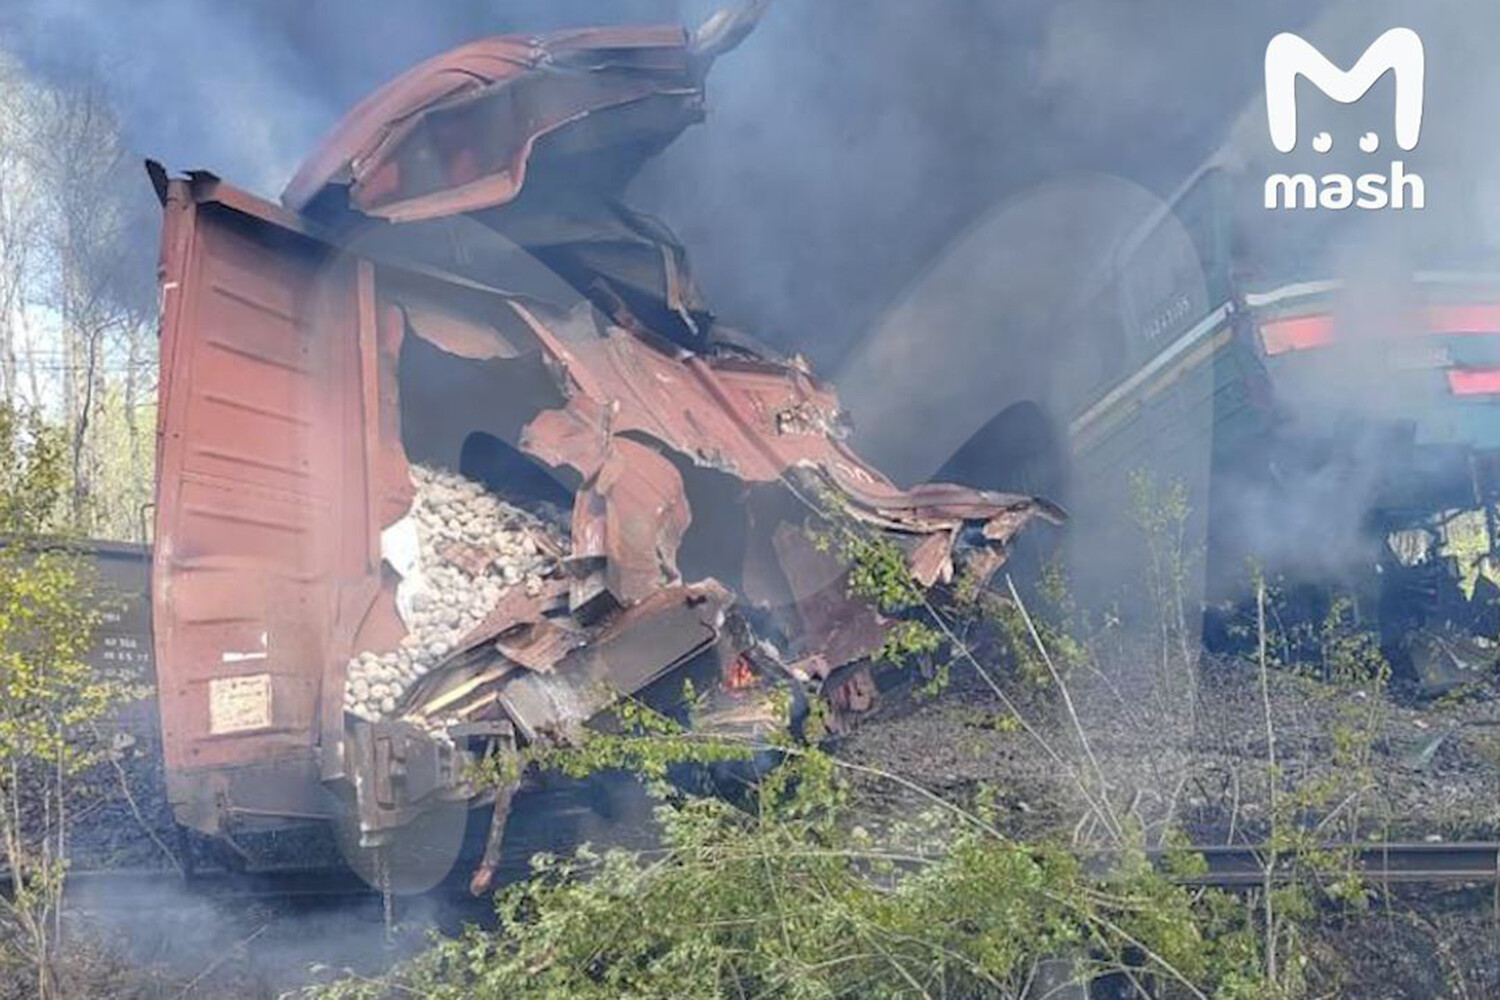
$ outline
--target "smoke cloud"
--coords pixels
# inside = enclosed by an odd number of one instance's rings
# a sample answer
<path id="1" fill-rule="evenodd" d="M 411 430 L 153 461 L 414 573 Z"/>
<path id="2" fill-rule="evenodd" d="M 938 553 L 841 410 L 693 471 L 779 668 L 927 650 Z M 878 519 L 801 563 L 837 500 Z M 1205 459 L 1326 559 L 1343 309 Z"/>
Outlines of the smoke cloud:
<path id="1" fill-rule="evenodd" d="M 1500 211 L 1493 164 L 1500 138 L 1487 124 L 1500 84 L 1489 46 L 1500 15 L 1454 0 L 1425 3 L 1279 0 L 1228 6 L 1177 0 L 1063 0 L 838 3 L 780 0 L 748 43 L 714 68 L 709 119 L 646 167 L 632 197 L 678 229 L 711 302 L 726 320 L 807 356 L 841 383 L 865 452 L 904 481 L 927 478 L 973 433 L 1011 404 L 1030 399 L 1064 423 L 1110 348 L 1079 314 L 1079 302 L 1115 261 L 1133 228 L 1153 216 L 1200 163 L 1220 161 L 1250 179 L 1235 192 L 1235 239 L 1252 283 L 1341 277 L 1380 291 L 1383 313 L 1395 316 L 1405 303 L 1389 276 L 1460 257 L 1455 248 L 1488 245 Z M 42 80 L 98 80 L 113 100 L 131 147 L 179 169 L 203 167 L 273 197 L 305 153 L 351 103 L 418 60 L 480 35 L 602 23 L 701 21 L 714 0 L 484 0 L 226 4 L 205 0 L 13 0 L 0 15 L 5 47 Z M 1336 106 L 1303 84 L 1303 146 L 1292 160 L 1278 160 L 1267 139 L 1261 77 L 1265 41 L 1281 30 L 1299 31 L 1337 63 L 1348 67 L 1377 34 L 1399 23 L 1415 28 L 1427 43 L 1427 115 L 1420 147 L 1405 159 L 1427 179 L 1427 211 L 1336 220 L 1264 212 L 1257 179 L 1291 161 L 1308 168 L 1347 159 L 1364 130 L 1389 133 L 1390 79 L 1357 107 Z M 1379 375 L 1343 368 L 1299 388 L 1297 420 L 1326 426 L 1330 411 L 1406 406 L 1379 392 L 1351 392 Z M 1322 121 L 1337 138 L 1335 155 L 1315 163 L 1306 140 Z M 1212 308 L 1206 271 L 1190 308 Z M 1308 510 L 1310 531 L 1326 526 L 1328 503 Z M 1364 469 L 1357 482 L 1379 483 L 1380 469 Z M 1361 325 L 1342 304 L 1341 323 Z"/>
<path id="2" fill-rule="evenodd" d="M 1105 171 L 1165 191 L 1219 142 L 1240 101 L 1257 86 L 1259 40 L 1306 17 L 1307 4 L 1276 0 L 1234 14 L 1179 0 L 1122 5 L 1101 0 L 914 3 L 892 0 L 844 3 L 780 0 L 751 41 L 714 69 L 710 124 L 691 131 L 642 176 L 636 197 L 680 229 L 712 300 L 728 318 L 829 366 L 851 350 L 890 308 L 901 290 L 994 203 L 1066 171 Z M 717 5 L 710 0 L 524 0 L 514 2 L 381 0 L 358 4 L 268 0 L 240 5 L 198 0 L 13 0 L 0 15 L 3 44 L 49 80 L 98 75 L 118 106 L 131 145 L 176 169 L 205 168 L 273 197 L 305 153 L 346 108 L 383 82 L 423 58 L 477 36 L 596 23 L 697 22 Z"/>
<path id="3" fill-rule="evenodd" d="M 1230 4 L 1187 0 L 777 0 L 757 33 L 716 67 L 709 84 L 710 117 L 645 168 L 632 193 L 639 207 L 664 217 L 688 248 L 709 301 L 726 320 L 807 357 L 839 382 L 865 454 L 905 482 L 929 478 L 978 430 L 1015 403 L 1032 400 L 1062 427 L 1086 394 L 1106 384 L 1116 348 L 1083 308 L 1138 231 L 1203 162 L 1222 162 L 1246 178 L 1233 203 L 1237 248 L 1258 283 L 1344 277 L 1351 290 L 1333 306 L 1341 325 L 1375 332 L 1415 301 L 1400 276 L 1419 266 L 1462 265 L 1463 248 L 1491 246 L 1500 216 L 1500 133 L 1490 122 L 1500 102 L 1500 63 L 1492 57 L 1500 11 L 1454 0 L 1268 0 Z M 7 0 L 0 12 L 0 47 L 43 82 L 96 81 L 111 98 L 131 149 L 178 170 L 205 168 L 272 199 L 322 134 L 360 97 L 420 60 L 477 36 L 604 23 L 697 22 L 717 6 L 710 0 L 257 0 Z M 1263 212 L 1258 178 L 1285 166 L 1270 149 L 1261 94 L 1264 45 L 1277 31 L 1298 31 L 1345 67 L 1382 31 L 1399 23 L 1416 28 L 1427 44 L 1427 114 L 1420 148 L 1406 160 L 1428 180 L 1428 211 L 1330 221 Z M 1242 497 L 1231 518 L 1251 546 L 1319 555 L 1319 571 L 1370 558 L 1360 514 L 1391 470 L 1380 438 L 1331 438 L 1339 461 L 1292 470 L 1300 488 L 1254 478 L 1216 486 Z M 1382 368 L 1355 360 L 1310 371 L 1291 394 L 1290 422 L 1324 438 L 1344 420 L 1421 417 L 1423 404 L 1382 392 Z M 1309 164 L 1306 140 L 1325 121 L 1343 152 L 1367 129 L 1389 136 L 1390 80 L 1357 108 L 1341 108 L 1307 93 L 1298 163 Z M 1189 313 L 1213 308 L 1212 277 L 1182 228 L 1169 225 L 1149 249 L 1181 262 Z M 1208 493 L 1210 408 L 1179 465 Z M 140 233 L 140 271 L 154 268 L 155 238 Z M 1120 496 L 1095 504 L 1122 513 Z M 1111 539 L 1097 523 L 1084 536 Z"/>

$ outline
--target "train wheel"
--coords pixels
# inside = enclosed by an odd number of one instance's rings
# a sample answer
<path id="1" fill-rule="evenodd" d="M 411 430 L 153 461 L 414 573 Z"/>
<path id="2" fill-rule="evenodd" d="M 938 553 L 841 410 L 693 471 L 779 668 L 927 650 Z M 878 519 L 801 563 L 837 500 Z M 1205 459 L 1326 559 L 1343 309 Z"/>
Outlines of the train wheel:
<path id="1" fill-rule="evenodd" d="M 397 896 L 414 895 L 429 891 L 441 883 L 452 871 L 461 854 L 468 815 L 467 803 L 459 801 L 437 803 L 404 826 L 384 832 L 380 846 L 361 846 L 357 820 L 351 811 L 334 823 L 338 846 L 349 867 L 372 887 Z"/>

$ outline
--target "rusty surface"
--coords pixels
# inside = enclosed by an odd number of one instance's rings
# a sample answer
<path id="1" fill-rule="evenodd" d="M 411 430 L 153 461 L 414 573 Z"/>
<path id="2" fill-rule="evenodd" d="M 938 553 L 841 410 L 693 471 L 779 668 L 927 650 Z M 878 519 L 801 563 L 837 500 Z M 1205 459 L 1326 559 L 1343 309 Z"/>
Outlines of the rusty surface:
<path id="1" fill-rule="evenodd" d="M 676 564 L 677 550 L 691 517 L 680 474 L 661 454 L 637 442 L 627 439 L 613 442 L 597 472 L 579 494 L 576 506 L 590 511 L 590 525 L 583 542 L 591 551 L 585 554 L 603 556 L 605 587 L 623 604 L 632 604 L 679 580 Z M 585 555 L 575 545 L 574 556 Z"/>
<path id="2" fill-rule="evenodd" d="M 549 619 L 542 618 L 513 625 L 495 640 L 495 648 L 509 660 L 527 669 L 539 672 L 550 672 L 570 651 L 588 643 L 589 637 L 579 632 L 562 628 Z"/>
<path id="3" fill-rule="evenodd" d="M 406 515 L 414 498 L 404 432 L 434 439 L 421 461 L 455 462 L 475 431 L 567 478 L 569 548 L 539 539 L 564 571 L 526 592 L 514 588 L 448 658 L 407 692 L 400 738 L 418 760 L 427 721 L 514 722 L 524 739 L 563 738 L 620 694 L 635 692 L 705 651 L 763 659 L 772 671 L 842 678 L 839 708 L 856 713 L 875 696 L 865 674 L 842 672 L 876 655 L 891 623 L 848 593 L 847 571 L 810 541 L 806 523 L 837 510 L 898 543 L 922 586 L 950 583 L 960 563 L 985 578 L 1003 563 L 1008 542 L 1030 519 L 1063 517 L 1045 501 L 939 483 L 901 489 L 847 447 L 848 421 L 833 390 L 802 363 L 760 355 L 745 336 L 721 337 L 691 282 L 684 250 L 665 226 L 617 203 L 618 180 L 699 116 L 706 65 L 743 36 L 765 5 L 757 0 L 698 29 L 606 29 L 478 41 L 420 65 L 360 104 L 292 180 L 282 209 L 204 174 L 164 182 L 162 369 L 154 601 L 167 770 L 185 821 L 216 831 L 225 819 L 213 803 L 235 800 L 238 769 L 284 759 L 330 783 L 354 778 L 361 823 L 404 823 L 410 801 L 367 802 L 379 740 L 342 716 L 344 665 L 352 653 L 394 650 L 406 630 L 395 607 L 395 576 L 382 565 L 380 532 Z M 679 560 L 696 523 L 721 523 L 723 510 L 693 510 L 693 484 L 707 474 L 739 481 L 744 551 L 722 552 L 715 575 L 686 580 Z M 343 186 L 356 213 L 396 221 L 464 214 L 475 256 L 433 240 L 353 242 L 312 203 Z M 507 292 L 509 273 L 474 273 L 475 263 L 526 259 L 560 277 L 557 299 Z M 787 637 L 779 652 L 731 625 L 740 595 L 714 576 L 731 574 Z M 419 348 L 468 392 L 403 383 L 405 360 Z M 545 163 L 565 168 L 539 195 L 521 197 L 527 175 Z M 482 569 L 491 554 L 472 546 L 443 553 L 451 563 Z M 615 180 L 593 188 L 594 170 L 567 171 L 586 160 Z M 286 817 L 307 792 L 287 789 Z"/>
<path id="4" fill-rule="evenodd" d="M 986 524 L 986 536 L 1003 543 L 1033 515 L 1058 520 L 1063 514 L 1045 501 L 948 484 L 928 484 L 904 492 L 848 449 L 844 442 L 842 413 L 833 390 L 798 367 L 765 361 L 715 360 L 680 352 L 609 325 L 592 337 L 561 337 L 557 330 L 578 322 L 574 315 L 550 314 L 537 304 L 514 301 L 512 305 L 529 326 L 565 381 L 568 407 L 540 414 L 526 429 L 522 447 L 550 464 L 571 466 L 586 477 L 596 476 L 625 435 L 648 438 L 694 462 L 752 482 L 781 482 L 790 470 L 817 470 L 828 484 L 856 505 L 860 516 L 877 525 L 925 533 L 956 529 L 968 521 Z M 810 411 L 825 415 L 819 422 L 803 419 Z"/>
<path id="5" fill-rule="evenodd" d="M 784 521 L 773 534 L 772 543 L 791 594 L 790 615 L 780 616 L 786 630 L 793 638 L 792 656 L 815 663 L 815 676 L 825 676 L 837 667 L 872 655 L 883 643 L 890 624 L 868 603 L 849 596 L 847 570 L 832 554 L 816 549 L 801 529 Z"/>
<path id="6" fill-rule="evenodd" d="M 953 575 L 952 553 L 954 542 L 953 531 L 939 531 L 926 536 L 910 553 L 909 561 L 912 574 L 916 581 L 924 587 L 930 588 L 936 584 L 951 582 Z"/>
<path id="7" fill-rule="evenodd" d="M 499 693 L 507 714 L 528 740 L 550 739 L 564 741 L 572 740 L 583 723 L 613 703 L 622 692 L 636 692 L 690 658 L 712 648 L 722 632 L 725 613 L 733 602 L 733 594 L 712 580 L 697 584 L 660 589 L 631 608 L 621 610 L 596 631 L 587 644 L 572 651 L 547 672 L 513 671 L 506 676 Z"/>
<path id="8" fill-rule="evenodd" d="M 602 593 L 629 609 L 680 583 L 676 552 L 693 516 L 673 457 L 747 481 L 782 486 L 810 513 L 823 489 L 840 497 L 853 517 L 911 539 L 911 569 L 928 585 L 951 578 L 955 539 L 966 524 L 978 526 L 987 546 L 971 556 L 979 565 L 1000 564 L 1005 544 L 1030 517 L 1059 515 L 1040 501 L 954 486 L 928 485 L 902 491 L 846 448 L 842 414 L 835 393 L 797 364 L 698 355 L 615 325 L 595 310 L 500 297 L 533 338 L 492 352 L 489 325 L 409 305 L 404 296 L 383 307 L 382 275 L 389 270 L 285 230 L 276 212 L 219 182 L 200 189 L 175 181 L 168 211 L 182 211 L 195 231 L 184 249 L 169 231 L 169 274 L 177 275 L 164 329 L 169 373 L 162 414 L 163 452 L 156 573 L 168 762 L 174 770 L 217 767 L 330 745 L 341 722 L 332 694 L 342 683 L 341 663 L 353 650 L 390 648 L 401 637 L 390 579 L 379 572 L 378 533 L 409 506 L 411 490 L 400 432 L 397 362 L 404 335 L 418 336 L 459 357 L 498 359 L 540 352 L 566 403 L 527 422 L 517 444 L 549 465 L 573 467 L 584 479 L 575 497 L 569 567 L 576 611 Z M 781 573 L 792 581 L 796 653 L 835 666 L 870 655 L 884 637 L 878 615 L 848 597 L 838 568 L 816 561 L 781 534 L 776 547 Z M 230 735 L 209 733 L 208 681 L 267 670 L 272 674 L 272 716 L 265 725 Z M 518 662 L 539 671 L 573 649 L 544 627 L 542 645 L 513 646 Z M 498 608 L 488 634 L 542 620 L 537 606 Z"/>
<path id="9" fill-rule="evenodd" d="M 190 182 L 170 182 L 163 259 L 163 386 L 159 422 L 159 471 L 152 595 L 165 756 L 169 775 L 311 753 L 322 727 L 319 714 L 326 687 L 343 684 L 338 655 L 330 655 L 349 593 L 364 589 L 376 571 L 369 542 L 374 501 L 382 493 L 370 474 L 375 444 L 366 438 L 365 409 L 376 398 L 374 336 L 362 298 L 366 288 L 356 261 L 331 262 L 323 246 L 278 229 L 276 246 L 267 245 L 267 229 L 244 226 L 238 214 L 198 200 Z M 268 686 L 268 704 L 252 704 L 241 693 Z M 218 732 L 212 703 L 220 695 Z"/>
<path id="10" fill-rule="evenodd" d="M 850 515 L 874 527 L 923 537 L 910 554 L 911 570 L 928 587 L 954 578 L 954 544 L 965 525 L 976 525 L 987 545 L 966 556 L 983 581 L 1004 562 L 1004 547 L 1031 517 L 1060 521 L 1063 513 L 1044 501 L 947 484 L 926 484 L 903 492 L 847 448 L 843 440 L 845 422 L 834 392 L 799 366 L 703 358 L 601 322 L 595 331 L 579 334 L 577 314 L 549 314 L 537 304 L 513 302 L 563 381 L 567 406 L 542 413 L 526 427 L 520 446 L 550 464 L 571 466 L 586 478 L 574 515 L 574 557 L 605 557 L 607 588 L 626 604 L 671 578 L 670 555 L 692 515 L 683 509 L 677 471 L 638 442 L 648 440 L 661 450 L 748 481 L 786 484 L 809 515 L 822 509 L 825 489 L 841 499 Z M 861 657 L 879 646 L 882 633 L 868 609 L 854 606 L 843 593 L 842 573 L 826 563 L 815 570 L 788 565 L 796 559 L 779 540 L 781 571 L 805 578 L 792 588 L 802 621 L 799 646 L 804 653 L 815 650 L 837 665 Z M 629 468 L 633 534 L 609 529 L 610 506 L 599 495 L 600 484 L 614 486 L 621 468 Z"/>
<path id="11" fill-rule="evenodd" d="M 503 36 L 478 40 L 428 60 L 387 84 L 351 110 L 295 175 L 283 195 L 284 205 L 302 210 L 329 185 L 349 185 L 351 204 L 368 214 L 403 222 L 506 205 L 521 191 L 535 144 L 543 137 L 607 111 L 619 111 L 654 99 L 670 104 L 667 139 L 700 116 L 701 86 L 691 68 L 688 34 L 679 27 L 576 29 L 545 36 Z M 471 141 L 480 132 L 484 142 Z"/>
<path id="12" fill-rule="evenodd" d="M 880 693 L 874 677 L 868 665 L 861 663 L 840 675 L 824 687 L 824 697 L 829 709 L 827 724 L 831 732 L 836 734 L 847 731 L 857 724 L 858 719 L 875 708 L 879 701 Z"/>

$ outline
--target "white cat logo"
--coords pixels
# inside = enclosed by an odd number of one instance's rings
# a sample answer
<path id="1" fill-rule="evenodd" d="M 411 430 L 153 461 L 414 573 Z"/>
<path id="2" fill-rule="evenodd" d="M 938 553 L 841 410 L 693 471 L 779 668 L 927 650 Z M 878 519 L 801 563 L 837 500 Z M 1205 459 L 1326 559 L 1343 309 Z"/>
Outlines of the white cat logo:
<path id="1" fill-rule="evenodd" d="M 1265 56 L 1265 80 L 1268 120 L 1272 144 L 1282 153 L 1291 153 L 1297 146 L 1298 120 L 1295 82 L 1300 75 L 1337 103 L 1349 104 L 1360 100 L 1388 70 L 1395 75 L 1395 139 L 1400 149 L 1410 151 L 1417 146 L 1422 124 L 1425 81 L 1425 51 L 1420 37 L 1412 29 L 1400 27 L 1388 30 L 1373 42 L 1348 71 L 1340 69 L 1302 37 L 1291 33 L 1278 34 L 1268 44 Z M 1389 176 L 1373 173 L 1353 178 L 1343 174 L 1327 174 L 1320 181 L 1307 174 L 1275 174 L 1266 181 L 1265 200 L 1266 208 L 1405 208 L 1409 197 L 1412 209 L 1425 206 L 1425 187 L 1419 175 L 1406 172 L 1401 160 L 1392 163 Z M 1365 133 L 1358 146 L 1366 154 L 1377 152 L 1381 140 L 1375 133 Z M 1315 135 L 1312 148 L 1320 154 L 1329 152 L 1333 142 L 1327 131 Z"/>

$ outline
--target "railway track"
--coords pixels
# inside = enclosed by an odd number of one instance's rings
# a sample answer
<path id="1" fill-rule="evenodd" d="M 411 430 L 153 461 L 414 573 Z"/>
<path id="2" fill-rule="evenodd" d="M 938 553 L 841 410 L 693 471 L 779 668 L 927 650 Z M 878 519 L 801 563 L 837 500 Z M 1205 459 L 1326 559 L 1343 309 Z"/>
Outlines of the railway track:
<path id="1" fill-rule="evenodd" d="M 259 901 L 311 906 L 344 903 L 380 903 L 382 895 L 349 870 L 326 868 L 290 868 L 259 872 L 198 871 L 187 877 L 168 869 L 79 870 L 68 874 L 68 893 L 76 904 L 151 906 L 158 900 L 169 905 L 176 889 L 204 899 L 238 903 Z M 1353 862 L 1365 879 L 1374 884 L 1500 884 L 1500 842 L 1379 842 L 1353 848 Z M 1192 848 L 1207 863 L 1204 873 L 1179 878 L 1181 884 L 1229 889 L 1253 889 L 1266 884 L 1270 852 L 1264 845 L 1218 846 Z M 1296 855 L 1282 850 L 1268 876 L 1274 884 L 1284 884 L 1299 875 Z M 462 897 L 482 909 L 486 904 L 468 897 L 464 880 L 452 879 L 431 893 L 440 898 Z M 1350 851 L 1345 843 L 1324 848 L 1330 851 Z M 8 878 L 0 883 L 8 893 Z"/>
<path id="2" fill-rule="evenodd" d="M 75 903 L 102 903 L 149 907 L 170 901 L 184 893 L 209 901 L 222 900 L 226 902 L 283 901 L 310 904 L 365 900 L 380 902 L 381 894 L 348 869 L 319 867 L 315 868 L 291 868 L 252 872 L 240 872 L 218 869 L 196 871 L 186 876 L 174 870 L 158 868 L 86 869 L 69 872 L 66 884 L 67 893 Z"/>
<path id="3" fill-rule="evenodd" d="M 1352 851 L 1353 864 L 1368 881 L 1379 884 L 1454 884 L 1500 882 L 1500 842 L 1379 842 L 1351 847 L 1347 844 L 1331 844 L 1321 849 L 1333 852 Z M 1267 880 L 1270 851 L 1263 845 L 1253 846 L 1210 846 L 1193 848 L 1207 862 L 1207 871 L 1200 876 L 1181 879 L 1184 883 L 1224 888 L 1249 888 L 1263 885 Z M 1282 851 L 1268 875 L 1273 883 L 1283 884 L 1297 875 L 1296 855 Z"/>

